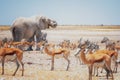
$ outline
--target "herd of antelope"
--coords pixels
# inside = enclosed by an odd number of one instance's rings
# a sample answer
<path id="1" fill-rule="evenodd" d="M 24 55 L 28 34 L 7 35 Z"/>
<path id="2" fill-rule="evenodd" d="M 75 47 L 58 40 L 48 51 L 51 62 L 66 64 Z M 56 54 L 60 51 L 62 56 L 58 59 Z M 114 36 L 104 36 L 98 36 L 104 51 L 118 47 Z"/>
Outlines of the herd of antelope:
<path id="1" fill-rule="evenodd" d="M 120 60 L 118 58 L 118 53 L 120 49 L 120 41 L 115 41 L 117 42 L 108 39 L 107 37 L 104 37 L 102 41 L 99 43 L 104 43 L 105 48 L 103 49 L 100 48 L 101 46 L 94 42 L 87 40 L 82 40 L 82 38 L 78 41 L 73 43 L 69 40 L 65 40 L 59 43 L 60 44 L 51 43 L 47 41 L 41 41 L 37 43 L 33 41 L 32 42 L 28 42 L 25 40 L 24 39 L 20 42 L 14 42 L 11 40 L 6 39 L 2 40 L 0 40 L 0 53 L 2 64 L 2 76 L 4 73 L 4 67 L 5 57 L 8 55 L 16 55 L 15 61 L 16 59 L 17 68 L 14 73 L 13 76 L 15 75 L 20 65 L 22 66 L 22 77 L 24 74 L 24 65 L 22 61 L 24 53 L 24 51 L 26 51 L 25 47 L 33 46 L 37 46 L 40 50 L 41 51 L 51 56 L 52 60 L 51 61 L 51 70 L 54 70 L 54 59 L 55 55 L 60 55 L 61 53 L 64 59 L 68 62 L 67 69 L 65 70 L 69 70 L 70 61 L 68 57 L 71 55 L 69 54 L 75 54 L 74 56 L 77 58 L 79 58 L 80 62 L 87 65 L 88 66 L 89 76 L 89 80 L 92 80 L 92 72 L 94 67 L 94 75 L 96 70 L 97 71 L 97 75 L 95 76 L 98 76 L 98 68 L 102 67 L 106 72 L 106 76 L 108 80 L 109 76 L 113 79 L 112 80 L 114 79 L 113 72 L 116 73 L 117 73 L 118 62 L 119 64 L 120 62 Z M 77 50 L 78 48 L 78 52 L 76 53 L 71 53 L 72 50 Z M 111 62 L 113 62 L 114 66 L 113 70 L 111 67 Z"/>

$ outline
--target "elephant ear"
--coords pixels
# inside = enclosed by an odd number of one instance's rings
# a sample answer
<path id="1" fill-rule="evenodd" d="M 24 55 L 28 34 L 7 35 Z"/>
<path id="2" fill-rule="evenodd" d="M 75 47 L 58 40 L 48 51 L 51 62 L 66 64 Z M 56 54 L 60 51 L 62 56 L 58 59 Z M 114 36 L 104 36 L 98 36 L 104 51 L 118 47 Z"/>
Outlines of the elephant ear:
<path id="1" fill-rule="evenodd" d="M 41 16 L 39 20 L 39 28 L 42 30 L 48 28 L 49 28 L 47 19 L 45 18 L 47 17 Z"/>

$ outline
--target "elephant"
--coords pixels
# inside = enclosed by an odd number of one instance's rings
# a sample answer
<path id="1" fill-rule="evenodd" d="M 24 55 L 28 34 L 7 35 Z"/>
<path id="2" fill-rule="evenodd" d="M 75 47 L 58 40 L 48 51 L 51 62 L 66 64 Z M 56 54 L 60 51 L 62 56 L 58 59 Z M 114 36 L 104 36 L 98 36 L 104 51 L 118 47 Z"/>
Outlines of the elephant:
<path id="1" fill-rule="evenodd" d="M 47 41 L 46 36 L 47 38 L 47 33 L 43 33 L 42 31 L 40 40 L 43 41 Z"/>
<path id="2" fill-rule="evenodd" d="M 25 39 L 30 42 L 34 40 L 34 36 L 36 35 L 36 39 L 38 43 L 39 42 L 41 37 L 40 38 L 41 34 L 41 30 L 49 29 L 51 27 L 52 28 L 56 28 L 57 26 L 57 22 L 56 21 L 51 19 L 44 16 L 35 16 L 27 18 L 25 17 L 20 17 L 15 20 L 11 26 L 12 38 L 13 36 L 13 41 L 22 41 L 20 40 Z"/>

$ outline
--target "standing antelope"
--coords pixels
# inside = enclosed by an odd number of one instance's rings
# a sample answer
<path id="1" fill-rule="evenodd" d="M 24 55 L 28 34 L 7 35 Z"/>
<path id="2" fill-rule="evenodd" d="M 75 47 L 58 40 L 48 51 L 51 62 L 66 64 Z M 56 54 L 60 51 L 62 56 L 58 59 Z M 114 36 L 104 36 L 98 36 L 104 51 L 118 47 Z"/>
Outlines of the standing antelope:
<path id="1" fill-rule="evenodd" d="M 107 75 L 106 76 L 108 80 L 109 73 L 111 73 L 112 79 L 113 80 L 113 74 L 111 68 L 111 60 L 110 56 L 109 56 L 106 54 L 100 54 L 92 53 L 90 49 L 89 53 L 86 55 L 85 54 L 85 48 L 82 48 L 80 52 L 80 57 L 84 64 L 87 64 L 89 71 L 89 80 L 92 80 L 92 74 L 93 66 L 98 65 L 104 67 L 105 71 L 106 69 Z"/>
<path id="2" fill-rule="evenodd" d="M 51 70 L 54 70 L 54 59 L 55 55 L 58 55 L 63 54 L 63 56 L 67 61 L 68 63 L 66 71 L 67 70 L 69 69 L 70 60 L 68 58 L 69 54 L 70 56 L 70 51 L 66 49 L 62 48 L 60 48 L 56 50 L 57 49 L 51 50 L 47 49 L 51 46 L 48 44 L 46 44 L 44 48 L 44 50 L 48 55 L 52 56 L 52 61 Z"/>
<path id="3" fill-rule="evenodd" d="M 23 55 L 23 51 L 17 48 L 1 48 L 0 51 L 0 56 L 2 57 L 1 61 L 2 59 L 2 76 L 4 73 L 4 65 L 5 57 L 8 55 L 12 55 L 16 54 L 16 61 L 17 67 L 13 75 L 14 77 L 21 63 L 22 69 L 22 77 L 24 74 L 24 65 L 22 61 Z"/>

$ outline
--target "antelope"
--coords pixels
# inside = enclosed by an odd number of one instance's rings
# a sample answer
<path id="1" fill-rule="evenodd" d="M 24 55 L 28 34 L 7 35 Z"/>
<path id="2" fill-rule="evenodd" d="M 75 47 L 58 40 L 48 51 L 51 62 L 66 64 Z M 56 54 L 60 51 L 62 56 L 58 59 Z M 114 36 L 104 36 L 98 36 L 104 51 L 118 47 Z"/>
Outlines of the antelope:
<path id="1" fill-rule="evenodd" d="M 31 43 L 27 41 L 22 41 L 22 40 L 19 42 L 12 42 L 14 41 L 8 42 L 8 44 L 9 46 L 14 48 L 18 48 L 22 50 L 26 50 L 25 47 L 27 47 L 31 45 L 33 45 L 31 41 Z"/>
<path id="2" fill-rule="evenodd" d="M 112 60 L 114 63 L 115 64 L 114 69 L 114 70 L 112 71 L 117 72 L 117 67 L 116 62 L 118 55 L 118 53 L 117 52 L 113 50 L 109 50 L 105 49 L 106 50 L 96 50 L 94 51 L 97 55 L 99 52 L 99 54 L 103 53 L 101 54 L 106 54 L 110 56 L 112 59 Z M 99 49 L 99 45 L 97 45 L 92 43 L 88 46 L 87 44 L 88 47 L 87 48 L 91 50 L 92 52 L 94 48 L 95 50 L 97 46 L 98 49 Z M 98 76 L 98 66 L 97 69 L 97 75 L 95 76 Z M 95 75 L 95 71 L 94 69 L 94 73 Z M 96 67 L 96 66 L 95 65 L 95 67 Z M 101 70 L 101 72 L 102 72 L 102 71 Z"/>
<path id="3" fill-rule="evenodd" d="M 67 60 L 68 63 L 66 71 L 67 70 L 68 72 L 70 61 L 68 58 L 69 54 L 70 56 L 70 51 L 68 49 L 62 48 L 50 50 L 48 48 L 51 46 L 49 44 L 45 44 L 44 50 L 45 52 L 46 53 L 52 57 L 51 64 L 52 62 L 51 69 L 52 70 L 54 70 L 54 59 L 55 55 L 59 55 L 62 54 L 64 56 L 62 57 L 66 59 L 64 60 Z"/>
<path id="4" fill-rule="evenodd" d="M 109 55 L 114 62 L 118 59 L 118 53 L 116 51 L 112 50 L 99 50 L 95 52 L 98 54 L 102 54 L 100 53 L 105 54 Z"/>
<path id="5" fill-rule="evenodd" d="M 3 42 L 4 41 L 0 40 L 0 48 L 4 47 L 3 46 Z"/>
<path id="6" fill-rule="evenodd" d="M 43 40 L 39 42 L 38 41 L 37 46 L 41 51 L 43 54 L 43 48 L 45 44 L 46 42 L 47 44 L 47 41 L 43 41 Z"/>
<path id="7" fill-rule="evenodd" d="M 109 57 L 110 55 L 110 57 L 114 64 L 114 67 L 113 72 L 117 72 L 117 65 L 116 61 L 118 57 L 118 53 L 116 51 L 112 50 L 108 50 L 104 49 L 106 50 L 99 50 L 93 53 L 100 54 L 107 54 Z M 96 68 L 95 70 L 96 67 L 97 69 L 97 75 L 95 76 L 98 76 L 98 70 L 99 66 L 94 66 L 94 75 L 95 73 Z M 102 67 L 101 74 L 103 70 L 103 69 Z"/>
<path id="8" fill-rule="evenodd" d="M 4 65 L 5 57 L 8 55 L 14 55 L 15 53 L 16 57 L 16 61 L 17 67 L 14 73 L 13 74 L 14 77 L 16 73 L 17 72 L 20 65 L 21 63 L 22 69 L 22 77 L 24 74 L 24 65 L 22 61 L 23 55 L 23 51 L 17 48 L 0 48 L 0 53 L 2 64 L 2 76 L 4 73 Z"/>
<path id="9" fill-rule="evenodd" d="M 10 45 L 17 48 L 18 46 L 22 45 L 26 46 L 24 45 L 30 45 L 30 42 L 24 41 L 26 42 L 10 42 L 9 45 Z"/>
<path id="10" fill-rule="evenodd" d="M 38 48 L 39 47 L 43 46 L 46 42 L 47 41 L 41 41 L 37 43 Z"/>
<path id="11" fill-rule="evenodd" d="M 83 63 L 87 65 L 89 70 L 89 80 L 92 80 L 92 72 L 93 66 L 98 65 L 102 67 L 104 67 L 105 71 L 106 69 L 107 75 L 106 76 L 108 80 L 109 73 L 111 73 L 112 79 L 113 80 L 113 74 L 111 68 L 111 60 L 110 56 L 109 56 L 106 54 L 100 54 L 92 53 L 90 49 L 89 53 L 86 55 L 85 54 L 85 48 L 82 48 L 80 52 L 80 57 L 83 62 Z M 102 63 L 102 64 L 101 65 L 101 63 Z"/>
<path id="12" fill-rule="evenodd" d="M 120 50 L 120 45 L 115 45 L 115 50 L 116 48 L 117 52 Z"/>
<path id="13" fill-rule="evenodd" d="M 70 42 L 70 40 L 65 40 L 59 44 L 62 48 L 69 48 Z"/>
<path id="14" fill-rule="evenodd" d="M 78 50 L 77 48 L 78 51 L 77 52 L 74 56 L 79 59 L 80 64 L 83 64 L 80 58 L 80 54 L 79 56 L 81 48 L 81 47 L 85 45 L 89 46 L 90 45 L 90 41 L 88 40 L 82 42 L 82 38 L 80 38 L 78 46 Z"/>

